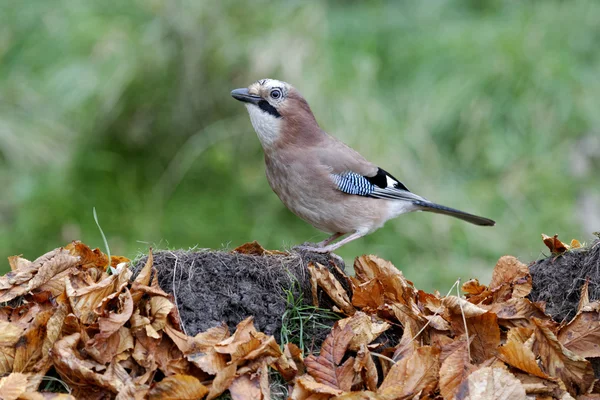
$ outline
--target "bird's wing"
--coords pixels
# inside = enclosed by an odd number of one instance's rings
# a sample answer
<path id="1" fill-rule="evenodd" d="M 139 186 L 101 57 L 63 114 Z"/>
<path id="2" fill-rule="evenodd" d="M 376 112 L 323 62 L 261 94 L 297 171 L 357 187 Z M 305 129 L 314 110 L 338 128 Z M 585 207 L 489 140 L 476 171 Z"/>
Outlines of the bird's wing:
<path id="1" fill-rule="evenodd" d="M 352 171 L 348 171 L 341 173 L 331 173 L 330 175 L 337 189 L 345 193 L 356 195 L 392 200 L 419 201 L 427 201 L 422 197 L 417 195 L 409 191 L 407 187 L 384 170 L 378 167 L 377 173 L 373 177 L 368 177 Z"/>
<path id="2" fill-rule="evenodd" d="M 318 150 L 320 162 L 328 167 L 332 181 L 337 189 L 348 194 L 393 200 L 424 201 L 425 199 L 409 191 L 405 185 L 384 170 L 371 163 L 356 151 L 335 138 L 331 137 L 329 141 Z"/>

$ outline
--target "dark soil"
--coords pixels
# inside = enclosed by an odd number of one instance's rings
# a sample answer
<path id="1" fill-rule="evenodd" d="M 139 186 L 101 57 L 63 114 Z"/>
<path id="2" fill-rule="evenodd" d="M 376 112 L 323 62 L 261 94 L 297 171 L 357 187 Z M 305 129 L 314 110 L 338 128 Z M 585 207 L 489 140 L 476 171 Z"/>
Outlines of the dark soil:
<path id="1" fill-rule="evenodd" d="M 343 271 L 344 263 L 325 254 L 293 252 L 289 254 L 261 255 L 253 255 L 222 251 L 178 251 L 157 251 L 154 255 L 154 265 L 158 271 L 159 284 L 162 289 L 174 295 L 179 310 L 183 327 L 188 335 L 193 335 L 225 322 L 233 333 L 238 323 L 249 316 L 253 316 L 255 325 L 258 330 L 275 336 L 278 341 L 282 323 L 282 317 L 288 307 L 285 290 L 291 290 L 295 299 L 301 296 L 304 304 L 311 305 L 312 297 L 307 266 L 311 262 L 318 262 L 328 267 L 340 278 L 333 265 L 336 263 Z M 314 344 L 320 346 L 330 329 L 317 328 L 321 331 L 305 332 L 306 336 L 314 339 Z M 329 309 L 333 305 L 327 295 L 320 291 L 319 296 L 320 307 Z M 143 257 L 134 268 L 135 276 L 147 260 Z M 328 325 L 332 326 L 334 321 L 330 321 Z"/>
<path id="2" fill-rule="evenodd" d="M 588 248 L 569 251 L 559 256 L 551 256 L 528 265 L 532 276 L 533 288 L 529 298 L 533 301 L 544 301 L 546 305 L 546 312 L 554 318 L 557 322 L 568 321 L 576 315 L 582 285 L 589 279 L 589 284 L 588 288 L 590 301 L 600 300 L 600 240 L 596 240 Z"/>

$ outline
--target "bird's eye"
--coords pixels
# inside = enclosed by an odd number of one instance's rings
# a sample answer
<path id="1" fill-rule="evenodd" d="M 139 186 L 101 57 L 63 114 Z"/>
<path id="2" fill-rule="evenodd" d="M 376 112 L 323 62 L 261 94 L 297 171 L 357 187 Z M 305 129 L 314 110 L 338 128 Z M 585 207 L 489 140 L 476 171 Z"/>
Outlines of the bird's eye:
<path id="1" fill-rule="evenodd" d="M 274 89 L 270 92 L 270 96 L 274 99 L 278 99 L 280 98 L 282 94 L 280 90 L 278 89 Z"/>

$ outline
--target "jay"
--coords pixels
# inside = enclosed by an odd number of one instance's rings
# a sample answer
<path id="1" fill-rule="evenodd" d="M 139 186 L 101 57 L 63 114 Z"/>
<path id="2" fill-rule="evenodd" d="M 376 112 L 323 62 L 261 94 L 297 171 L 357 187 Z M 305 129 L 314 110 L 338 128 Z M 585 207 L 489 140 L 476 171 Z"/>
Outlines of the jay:
<path id="1" fill-rule="evenodd" d="M 407 187 L 383 169 L 368 161 L 357 152 L 342 142 L 323 131 L 319 126 L 307 102 L 297 90 L 288 83 L 272 79 L 262 79 L 245 88 L 232 90 L 231 96 L 245 104 L 253 127 L 260 141 L 264 151 L 267 179 L 272 189 L 292 212 L 318 229 L 330 233 L 330 237 L 312 246 L 299 246 L 303 249 L 321 253 L 331 252 L 348 243 L 377 230 L 387 221 L 405 213 L 417 211 L 427 211 L 452 216 L 477 225 L 493 226 L 495 221 L 437 204 L 409 191 Z M 343 240 L 333 243 L 336 239 L 344 236 Z"/>

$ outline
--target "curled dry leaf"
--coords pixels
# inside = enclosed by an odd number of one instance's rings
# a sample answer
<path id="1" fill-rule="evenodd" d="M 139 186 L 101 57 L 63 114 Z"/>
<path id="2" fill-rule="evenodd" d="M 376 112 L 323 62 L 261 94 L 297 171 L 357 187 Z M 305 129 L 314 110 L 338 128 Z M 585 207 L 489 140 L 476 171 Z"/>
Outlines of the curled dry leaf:
<path id="1" fill-rule="evenodd" d="M 384 321 L 373 317 L 359 311 L 355 313 L 352 317 L 343 319 L 338 322 L 341 329 L 343 329 L 348 325 L 351 329 L 354 335 L 348 346 L 350 350 L 357 351 L 362 345 L 366 345 L 370 343 L 378 337 L 382 333 L 391 327 L 391 325 Z"/>
<path id="2" fill-rule="evenodd" d="M 0 320 L 0 346 L 12 346 L 19 340 L 25 329 L 25 327 L 14 324 L 8 321 L 4 321 Z"/>
<path id="3" fill-rule="evenodd" d="M 244 374 L 234 379 L 228 389 L 233 400 L 260 400 L 264 398 L 261 389 L 259 379 L 252 379 L 250 374 Z"/>
<path id="4" fill-rule="evenodd" d="M 366 282 L 362 283 L 357 279 L 353 277 L 349 277 L 352 284 L 352 305 L 357 308 L 362 309 L 365 311 L 374 311 L 384 304 L 384 287 L 378 279 L 373 279 Z"/>
<path id="5" fill-rule="evenodd" d="M 304 361 L 308 373 L 315 378 L 316 381 L 342 391 L 350 391 L 354 377 L 353 370 L 353 358 L 349 358 L 344 364 L 340 364 L 350 344 L 354 335 L 352 331 L 351 326 L 347 325 L 342 329 L 338 321 L 334 326 L 331 332 L 323 342 L 319 356 L 310 355 Z"/>
<path id="6" fill-rule="evenodd" d="M 542 371 L 536 360 L 536 356 L 533 352 L 530 345 L 525 343 L 532 343 L 531 337 L 534 334 L 532 329 L 520 327 L 521 328 L 512 328 L 508 333 L 507 342 L 502 346 L 498 348 L 498 352 L 501 359 L 508 364 L 525 372 L 544 379 L 553 379 Z"/>
<path id="7" fill-rule="evenodd" d="M 250 255 L 255 255 L 259 256 L 268 255 L 286 255 L 290 253 L 288 253 L 275 250 L 267 250 L 262 247 L 257 241 L 253 241 L 239 246 L 232 251 L 235 252 Z"/>
<path id="8" fill-rule="evenodd" d="M 7 400 L 16 400 L 26 391 L 28 382 L 27 375 L 20 373 L 12 373 L 7 376 L 0 379 L 0 399 Z"/>
<path id="9" fill-rule="evenodd" d="M 413 354 L 405 358 L 394 364 L 386 376 L 377 393 L 389 399 L 408 399 L 412 398 L 416 395 L 424 395 L 434 390 L 437 384 L 440 365 L 439 361 L 440 353 L 440 349 L 432 346 L 421 346 Z"/>
<path id="10" fill-rule="evenodd" d="M 188 374 L 190 369 L 190 365 L 188 360 L 184 358 L 183 354 L 171 340 L 168 336 L 164 335 L 156 348 L 154 356 L 157 364 L 158 369 L 166 375 Z"/>
<path id="11" fill-rule="evenodd" d="M 132 296 L 128 289 L 126 289 L 122 292 L 115 292 L 107 297 L 108 301 L 102 301 L 101 305 L 97 308 L 96 312 L 99 316 L 98 321 L 100 333 L 95 336 L 94 340 L 98 341 L 107 338 L 118 331 L 132 316 L 134 306 Z"/>
<path id="12" fill-rule="evenodd" d="M 218 371 L 210 387 L 208 395 L 206 400 L 211 400 L 216 398 L 222 394 L 231 384 L 235 378 L 237 367 L 237 362 L 233 362 L 222 369 Z"/>
<path id="13" fill-rule="evenodd" d="M 290 399 L 295 400 L 316 399 L 314 400 L 328 399 L 334 396 L 338 396 L 344 393 L 342 390 L 334 388 L 326 384 L 317 382 L 311 375 L 303 375 L 296 380 Z"/>
<path id="14" fill-rule="evenodd" d="M 10 272 L 0 278 L 0 302 L 6 302 L 25 294 L 39 287 L 47 282 L 61 272 L 79 264 L 79 258 L 73 255 L 66 249 L 60 248 L 52 251 L 40 257 L 31 263 L 21 262 L 16 262 L 16 266 L 20 268 Z"/>
<path id="15" fill-rule="evenodd" d="M 442 299 L 442 304 L 453 314 L 457 315 L 461 315 L 464 313 L 465 318 L 469 318 L 478 316 L 486 313 L 487 310 L 475 305 L 464 299 L 456 296 L 447 296 Z"/>
<path id="16" fill-rule="evenodd" d="M 356 310 L 351 303 L 348 294 L 341 284 L 329 270 L 324 266 L 318 263 L 317 264 L 311 263 L 307 266 L 313 280 L 316 280 L 318 286 L 322 288 L 338 307 L 347 315 L 353 315 Z"/>
<path id="17" fill-rule="evenodd" d="M 542 234 L 542 238 L 545 245 L 546 245 L 553 255 L 559 255 L 569 250 L 569 246 L 560 241 L 557 234 L 552 237 Z"/>
<path id="18" fill-rule="evenodd" d="M 58 340 L 55 344 L 50 354 L 54 364 L 55 368 L 65 382 L 71 386 L 79 386 L 84 387 L 95 386 L 109 391 L 113 393 L 117 393 L 124 388 L 122 382 L 110 379 L 94 371 L 103 369 L 104 366 L 93 361 L 78 357 L 79 353 L 77 346 L 81 338 L 81 334 L 75 333 Z"/>
<path id="19" fill-rule="evenodd" d="M 155 296 L 150 299 L 150 306 L 151 310 L 150 314 L 151 324 L 152 328 L 157 332 L 162 330 L 166 326 L 167 322 L 167 316 L 175 306 L 169 299 L 159 296 Z"/>
<path id="20" fill-rule="evenodd" d="M 588 277 L 585 282 L 582 286 L 580 290 L 580 298 L 578 303 L 577 312 L 578 313 L 580 313 L 585 306 L 589 303 L 590 303 L 589 296 L 589 281 L 590 281 L 589 277 Z"/>
<path id="21" fill-rule="evenodd" d="M 97 275 L 97 269 L 90 269 L 86 271 L 82 271 L 65 278 L 65 285 L 67 295 L 74 313 L 83 324 L 91 324 L 97 321 L 97 315 L 94 311 L 102 301 L 116 291 L 120 291 L 120 287 L 124 287 L 128 281 L 126 277 L 132 273 L 126 267 L 117 275 L 113 275 L 109 276 L 104 273 Z M 100 279 L 97 282 L 96 278 Z"/>
<path id="22" fill-rule="evenodd" d="M 560 378 L 565 384 L 570 394 L 574 395 L 586 393 L 592 385 L 594 381 L 594 373 L 590 362 L 574 353 L 563 346 L 549 327 L 541 319 L 533 318 L 535 339 L 533 351 L 540 356 L 542 365 L 546 373 L 551 376 Z"/>
<path id="23" fill-rule="evenodd" d="M 460 385 L 458 393 L 456 397 L 457 400 L 527 400 L 525 389 L 518 379 L 503 368 L 484 367 L 470 374 L 467 379 Z"/>
<path id="24" fill-rule="evenodd" d="M 354 370 L 356 374 L 361 376 L 364 383 L 368 390 L 373 391 L 377 391 L 378 375 L 377 368 L 374 362 L 370 352 L 364 343 L 360 348 L 357 353 L 354 366 Z"/>
<path id="25" fill-rule="evenodd" d="M 53 313 L 53 310 L 46 310 L 37 314 L 33 322 L 16 344 L 15 349 L 14 362 L 12 367 L 14 372 L 30 372 L 32 368 L 38 360 L 42 358 L 42 353 L 43 345 L 46 333 L 46 326 Z"/>
<path id="26" fill-rule="evenodd" d="M 564 347 L 582 357 L 600 357 L 600 312 L 596 311 L 586 311 L 578 313 L 566 326 L 561 328 L 558 334 L 558 340 Z"/>
<path id="27" fill-rule="evenodd" d="M 532 302 L 526 298 L 514 298 L 502 303 L 496 303 L 489 305 L 481 305 L 479 306 L 497 315 L 499 324 L 506 327 L 516 327 L 520 326 L 525 327 L 532 327 L 531 319 L 534 318 L 549 320 L 549 318 L 538 304 Z"/>
<path id="28" fill-rule="evenodd" d="M 462 290 L 470 295 L 480 295 L 485 292 L 488 288 L 488 287 L 479 283 L 478 279 L 471 279 L 463 284 L 461 288 L 462 288 Z"/>
<path id="29" fill-rule="evenodd" d="M 292 381 L 295 377 L 304 373 L 304 364 L 302 356 L 302 352 L 294 343 L 287 343 L 284 348 L 284 353 L 277 361 L 274 366 L 277 370 L 287 382 Z"/>
<path id="30" fill-rule="evenodd" d="M 494 269 L 491 281 L 489 286 L 492 291 L 493 298 L 493 302 L 501 302 L 513 298 L 525 297 L 531 292 L 532 286 L 532 279 L 527 266 L 516 258 L 512 256 L 503 256 L 498 261 Z"/>
<path id="31" fill-rule="evenodd" d="M 202 398 L 208 393 L 208 389 L 198 381 L 198 379 L 189 375 L 174 375 L 166 378 L 152 386 L 148 393 L 149 400 L 196 400 Z"/>

